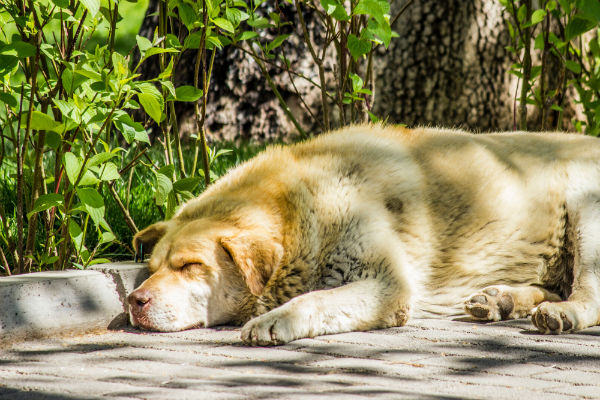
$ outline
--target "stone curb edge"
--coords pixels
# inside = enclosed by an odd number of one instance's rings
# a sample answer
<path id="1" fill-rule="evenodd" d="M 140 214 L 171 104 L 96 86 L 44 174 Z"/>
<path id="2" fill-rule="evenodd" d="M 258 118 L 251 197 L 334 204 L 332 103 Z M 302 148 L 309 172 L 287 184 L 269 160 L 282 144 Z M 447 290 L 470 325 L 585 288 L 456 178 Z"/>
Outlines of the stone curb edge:
<path id="1" fill-rule="evenodd" d="M 0 344 L 10 341 L 70 333 L 86 332 L 101 329 L 114 328 L 126 325 L 128 319 L 126 303 L 126 296 L 149 276 L 146 264 L 129 262 L 120 262 L 95 265 L 86 270 L 72 270 L 34 273 L 0 278 Z"/>

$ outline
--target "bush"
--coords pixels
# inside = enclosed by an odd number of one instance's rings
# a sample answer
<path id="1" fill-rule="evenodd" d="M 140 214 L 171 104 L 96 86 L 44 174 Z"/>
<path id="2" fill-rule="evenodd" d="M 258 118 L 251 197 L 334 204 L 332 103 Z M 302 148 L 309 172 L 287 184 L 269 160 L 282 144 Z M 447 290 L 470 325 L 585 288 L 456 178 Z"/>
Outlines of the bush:
<path id="1" fill-rule="evenodd" d="M 505 8 L 512 44 L 506 48 L 516 56 L 516 61 L 510 72 L 520 78 L 518 126 L 523 130 L 527 130 L 527 104 L 532 105 L 539 109 L 542 129 L 562 129 L 564 101 L 569 90 L 574 89 L 584 112 L 585 119 L 574 118 L 573 124 L 578 131 L 597 137 L 600 133 L 600 44 L 599 40 L 600 4 L 597 0 L 545 0 L 538 2 L 536 8 L 531 0 L 499 0 Z M 556 87 L 549 87 L 549 74 L 558 75 L 560 81 Z M 558 65 L 558 71 L 550 69 L 552 65 Z M 557 115 L 551 119 L 550 113 Z M 536 65 L 534 59 L 540 60 Z"/>

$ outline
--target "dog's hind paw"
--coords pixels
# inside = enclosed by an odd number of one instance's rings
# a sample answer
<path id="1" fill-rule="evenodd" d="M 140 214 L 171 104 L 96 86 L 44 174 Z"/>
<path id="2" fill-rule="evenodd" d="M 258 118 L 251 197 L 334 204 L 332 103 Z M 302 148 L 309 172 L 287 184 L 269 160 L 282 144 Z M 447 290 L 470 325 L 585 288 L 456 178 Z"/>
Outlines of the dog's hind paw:
<path id="1" fill-rule="evenodd" d="M 508 292 L 503 290 L 503 288 L 498 286 L 490 286 L 477 293 L 470 296 L 464 303 L 464 308 L 466 312 L 476 319 L 487 321 L 497 321 L 516 318 L 521 316 L 514 315 L 515 303 L 513 296 Z"/>
<path id="2" fill-rule="evenodd" d="M 549 302 L 544 302 L 534 309 L 532 315 L 532 322 L 541 333 L 550 334 L 558 334 L 567 332 L 577 330 L 577 319 L 575 311 L 568 302 L 553 303 Z"/>

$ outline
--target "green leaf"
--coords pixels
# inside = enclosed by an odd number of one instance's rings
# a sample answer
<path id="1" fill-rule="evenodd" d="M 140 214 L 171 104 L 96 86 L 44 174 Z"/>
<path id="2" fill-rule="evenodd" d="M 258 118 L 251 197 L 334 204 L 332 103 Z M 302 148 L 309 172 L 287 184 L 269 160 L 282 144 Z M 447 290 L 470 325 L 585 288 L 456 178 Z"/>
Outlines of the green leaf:
<path id="1" fill-rule="evenodd" d="M 106 258 L 94 258 L 94 259 L 88 262 L 87 265 L 88 267 L 94 265 L 106 263 L 110 263 L 112 261 Z M 104 244 L 109 243 L 115 240 L 115 239 L 104 241 L 104 239 L 103 238 L 100 244 Z M 113 233 L 107 232 L 109 234 L 113 236 L 111 237 L 114 237 Z M 126 0 L 128 1 L 130 0 Z"/>
<path id="2" fill-rule="evenodd" d="M 276 37 L 274 40 L 267 44 L 266 49 L 267 53 L 280 46 L 290 35 L 291 34 L 284 34 Z"/>
<path id="3" fill-rule="evenodd" d="M 535 25 L 544 20 L 544 19 L 546 15 L 546 10 L 542 9 L 537 9 L 539 10 L 536 10 L 532 13 L 531 18 L 530 24 L 531 26 Z"/>
<path id="4" fill-rule="evenodd" d="M 138 35 L 136 35 L 136 41 L 142 55 L 149 49 L 152 48 L 152 44 L 150 40 L 145 37 Z"/>
<path id="5" fill-rule="evenodd" d="M 565 29 L 565 40 L 569 41 L 578 36 L 594 28 L 596 24 L 588 19 L 585 18 L 578 14 L 571 19 L 567 25 Z"/>
<path id="6" fill-rule="evenodd" d="M 517 19 L 521 25 L 524 22 L 527 15 L 527 9 L 525 4 L 524 4 L 520 6 L 517 12 Z"/>
<path id="7" fill-rule="evenodd" d="M 334 18 L 339 21 L 346 21 L 350 19 L 350 17 L 347 12 L 343 4 L 338 0 L 320 0 L 321 5 L 325 9 L 326 13 Z"/>
<path id="8" fill-rule="evenodd" d="M 164 53 L 177 53 L 180 51 L 179 50 L 171 48 L 170 48 L 153 47 L 148 50 L 147 50 L 145 54 L 144 59 L 146 59 L 154 55 Z"/>
<path id="9" fill-rule="evenodd" d="M 582 69 L 580 64 L 574 61 L 570 60 L 565 60 L 565 67 L 571 71 L 576 74 L 580 74 L 581 73 Z"/>
<path id="10" fill-rule="evenodd" d="M 94 222 L 96 226 L 100 226 L 101 222 L 104 222 L 104 216 L 105 210 L 104 201 L 102 197 L 95 188 L 87 187 L 83 188 L 77 188 L 77 194 L 83 205 L 85 210 L 90 216 Z"/>
<path id="11" fill-rule="evenodd" d="M 9 93 L 4 92 L 0 92 L 0 102 L 3 103 L 7 104 L 11 107 L 16 108 L 18 105 L 18 101 Z"/>
<path id="12" fill-rule="evenodd" d="M 133 121 L 129 115 L 125 113 L 119 113 L 117 117 L 113 121 L 114 124 L 118 131 L 120 131 L 127 142 L 129 144 L 135 140 L 143 142 L 150 144 L 149 138 L 147 133 L 143 126 L 139 123 Z"/>
<path id="13" fill-rule="evenodd" d="M 389 46 L 393 33 L 390 26 L 386 21 L 382 24 L 377 21 L 370 19 L 368 22 L 367 27 L 361 34 L 361 38 L 364 34 L 364 37 L 377 42 L 376 38 L 379 38 L 385 47 Z"/>
<path id="14" fill-rule="evenodd" d="M 173 84 L 170 80 L 163 80 L 159 81 L 162 86 L 168 90 L 168 93 L 167 100 L 174 100 L 176 97 L 176 92 L 175 88 Z"/>
<path id="15" fill-rule="evenodd" d="M 99 11 L 102 15 L 107 21 L 111 21 L 112 17 L 113 17 L 112 12 L 111 10 L 110 10 L 106 7 L 101 6 Z M 117 17 L 116 21 L 117 23 L 121 21 L 122 21 L 123 18 L 120 13 L 117 13 Z"/>
<path id="16" fill-rule="evenodd" d="M 347 47 L 355 61 L 362 56 L 368 53 L 371 49 L 371 45 L 370 41 L 361 39 L 353 34 L 349 34 L 347 40 Z"/>
<path id="17" fill-rule="evenodd" d="M 160 168 L 157 172 L 161 174 L 163 174 L 170 177 L 171 176 L 173 176 L 175 169 L 174 165 L 173 164 L 169 164 Z"/>
<path id="18" fill-rule="evenodd" d="M 99 167 L 99 171 L 98 175 L 100 180 L 103 181 L 110 181 L 121 178 L 120 177 L 120 175 L 118 167 L 113 163 L 112 162 L 108 162 L 103 165 Z"/>
<path id="19" fill-rule="evenodd" d="M 116 236 L 111 232 L 102 232 L 101 235 L 101 239 L 100 244 L 105 244 L 110 243 L 116 240 Z M 98 261 L 103 262 L 107 262 L 105 261 L 100 261 L 104 259 L 96 259 L 91 263 L 97 263 Z"/>
<path id="20" fill-rule="evenodd" d="M 544 32 L 540 32 L 535 38 L 534 43 L 534 48 L 537 50 L 543 50 L 544 48 L 545 43 L 544 42 Z"/>
<path id="21" fill-rule="evenodd" d="M 353 92 L 358 92 L 363 86 L 363 81 L 359 76 L 354 73 L 350 73 L 350 80 L 351 78 Z"/>
<path id="22" fill-rule="evenodd" d="M 257 17 L 256 14 L 255 15 L 251 15 L 247 22 L 249 26 L 254 27 L 252 28 L 262 29 L 267 28 L 271 25 L 270 24 L 268 19 L 263 17 Z"/>
<path id="23" fill-rule="evenodd" d="M 597 0 L 578 0 L 576 4 L 579 11 L 583 16 L 593 21 L 600 22 L 600 2 Z"/>
<path id="24" fill-rule="evenodd" d="M 95 155 L 90 158 L 87 163 L 87 168 L 99 165 L 115 157 L 117 155 L 116 154 L 108 152 L 103 152 Z"/>
<path id="25" fill-rule="evenodd" d="M 79 160 L 76 155 L 71 152 L 67 152 L 64 156 L 64 165 L 67 176 L 70 182 L 73 184 L 77 178 L 80 168 L 81 168 L 81 164 Z"/>
<path id="26" fill-rule="evenodd" d="M 174 192 L 170 192 L 168 196 L 167 201 L 165 213 L 165 217 L 168 219 L 172 218 L 173 214 L 174 216 L 175 209 L 177 205 L 177 200 Z"/>
<path id="27" fill-rule="evenodd" d="M 210 50 L 210 49 L 214 49 L 216 47 L 222 50 L 226 37 L 222 36 L 219 36 L 211 35 L 206 37 L 206 48 Z"/>
<path id="28" fill-rule="evenodd" d="M 52 2 L 53 3 L 60 8 L 67 9 L 69 8 L 69 0 L 51 0 Z"/>
<path id="29" fill-rule="evenodd" d="M 76 73 L 91 79 L 95 81 L 103 81 L 102 76 L 98 73 L 97 72 L 81 68 L 83 69 L 76 69 L 75 72 Z"/>
<path id="30" fill-rule="evenodd" d="M 197 16 L 194 10 L 190 5 L 183 2 L 178 2 L 178 9 L 180 18 L 184 25 L 189 29 L 197 19 Z"/>
<path id="31" fill-rule="evenodd" d="M 74 184 L 80 172 L 81 166 L 82 168 L 81 161 L 74 153 L 68 152 L 64 156 L 64 165 L 66 173 L 70 183 Z M 81 179 L 77 186 L 83 186 L 96 184 L 98 180 L 93 174 L 92 172 L 86 169 L 83 174 Z"/>
<path id="32" fill-rule="evenodd" d="M 96 16 L 100 8 L 100 0 L 80 0 L 80 1 L 88 11 L 92 17 Z"/>
<path id="33" fill-rule="evenodd" d="M 158 79 L 161 80 L 167 79 L 167 78 L 171 77 L 173 71 L 173 67 L 174 57 L 171 57 L 169 63 L 165 69 L 158 75 Z M 165 83 L 161 81 L 161 84 L 165 85 Z M 168 82 L 172 85 L 171 81 L 166 81 Z"/>
<path id="34" fill-rule="evenodd" d="M 0 76 L 6 75 L 7 74 L 11 72 L 16 67 L 17 67 L 19 60 L 17 56 L 5 54 L 0 54 Z"/>
<path id="35" fill-rule="evenodd" d="M 29 43 L 18 40 L 15 40 L 3 50 L 10 49 L 14 49 L 18 58 L 22 58 L 33 57 L 36 53 L 36 47 Z"/>
<path id="36" fill-rule="evenodd" d="M 47 131 L 46 134 L 45 141 L 45 145 L 55 150 L 62 144 L 62 139 L 61 135 L 53 131 Z"/>
<path id="37" fill-rule="evenodd" d="M 234 33 L 235 29 L 232 23 L 229 21 L 223 18 L 215 18 L 213 21 L 215 25 L 216 25 L 222 29 L 231 33 Z"/>
<path id="38" fill-rule="evenodd" d="M 82 252 L 87 251 L 86 247 L 83 244 L 83 232 L 79 225 L 70 217 L 68 227 L 69 233 L 77 251 L 81 248 Z"/>
<path id="39" fill-rule="evenodd" d="M 360 0 L 356 6 L 353 11 L 353 15 L 368 15 L 375 19 L 380 25 L 386 22 L 386 15 L 388 15 L 390 11 L 390 7 L 387 0 Z"/>
<path id="40" fill-rule="evenodd" d="M 185 85 L 176 88 L 176 100 L 186 102 L 193 102 L 199 100 L 203 95 L 203 91 L 192 86 Z"/>
<path id="41" fill-rule="evenodd" d="M 63 100 L 53 99 L 53 102 L 57 107 L 65 118 L 71 118 L 71 114 L 74 108 L 74 104 L 70 103 L 67 101 Z"/>
<path id="42" fill-rule="evenodd" d="M 242 20 L 244 16 L 241 10 L 240 10 L 236 8 L 227 7 L 225 11 L 225 15 L 228 21 L 230 21 L 234 26 L 238 26 Z M 246 20 L 248 16 L 246 13 Z"/>
<path id="43" fill-rule="evenodd" d="M 31 115 L 31 129 L 36 130 L 52 130 L 61 124 L 56 121 L 50 116 L 47 114 L 34 110 Z M 27 120 L 26 119 L 28 115 L 27 113 L 23 113 L 23 119 L 21 123 L 25 126 Z"/>
<path id="44" fill-rule="evenodd" d="M 258 35 L 256 32 L 252 31 L 244 31 L 237 39 L 237 41 L 242 41 L 251 39 L 257 37 Z"/>
<path id="45" fill-rule="evenodd" d="M 157 97 L 155 93 L 143 92 L 138 94 L 138 99 L 140 103 L 146 112 L 156 123 L 160 123 L 162 116 L 163 107 L 161 94 Z"/>
<path id="46" fill-rule="evenodd" d="M 201 178 L 199 177 L 187 177 L 189 178 L 184 178 L 177 181 L 173 183 L 173 188 L 178 192 L 186 191 L 189 192 L 193 192 L 193 190 L 197 187 L 201 180 Z"/>
<path id="47" fill-rule="evenodd" d="M 64 202 L 64 198 L 62 194 L 58 193 L 51 193 L 47 194 L 41 195 L 36 199 L 33 208 L 27 215 L 28 220 L 35 213 L 43 211 L 63 204 Z"/>
<path id="48" fill-rule="evenodd" d="M 182 48 L 181 47 L 181 43 L 179 41 L 178 37 L 173 34 L 167 34 L 166 39 L 166 45 L 171 48 L 178 49 Z"/>
<path id="49" fill-rule="evenodd" d="M 157 180 L 155 198 L 156 204 L 160 206 L 165 204 L 169 195 L 173 190 L 173 185 L 169 177 L 161 173 L 156 173 Z"/>

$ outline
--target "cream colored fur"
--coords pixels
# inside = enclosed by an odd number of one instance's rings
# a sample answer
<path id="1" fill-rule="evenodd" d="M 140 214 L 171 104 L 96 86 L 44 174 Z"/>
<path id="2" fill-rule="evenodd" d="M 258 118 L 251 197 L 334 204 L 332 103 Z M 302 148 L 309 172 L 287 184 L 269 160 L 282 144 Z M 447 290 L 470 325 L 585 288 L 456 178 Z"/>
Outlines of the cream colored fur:
<path id="1" fill-rule="evenodd" d="M 241 337 L 245 343 L 263 345 L 284 343 L 299 338 L 355 330 L 364 330 L 403 325 L 413 315 L 457 314 L 465 311 L 477 319 L 494 320 L 522 317 L 533 313 L 532 321 L 542 333 L 561 333 L 600 324 L 600 142 L 594 138 L 562 134 L 510 133 L 475 135 L 459 131 L 429 128 L 411 130 L 377 126 L 355 126 L 293 146 L 273 147 L 228 173 L 197 198 L 186 203 L 171 220 L 154 225 L 136 235 L 134 246 L 154 247 L 148 266 L 154 274 L 129 296 L 132 323 L 148 330 L 174 330 L 228 323 L 244 324 Z"/>

